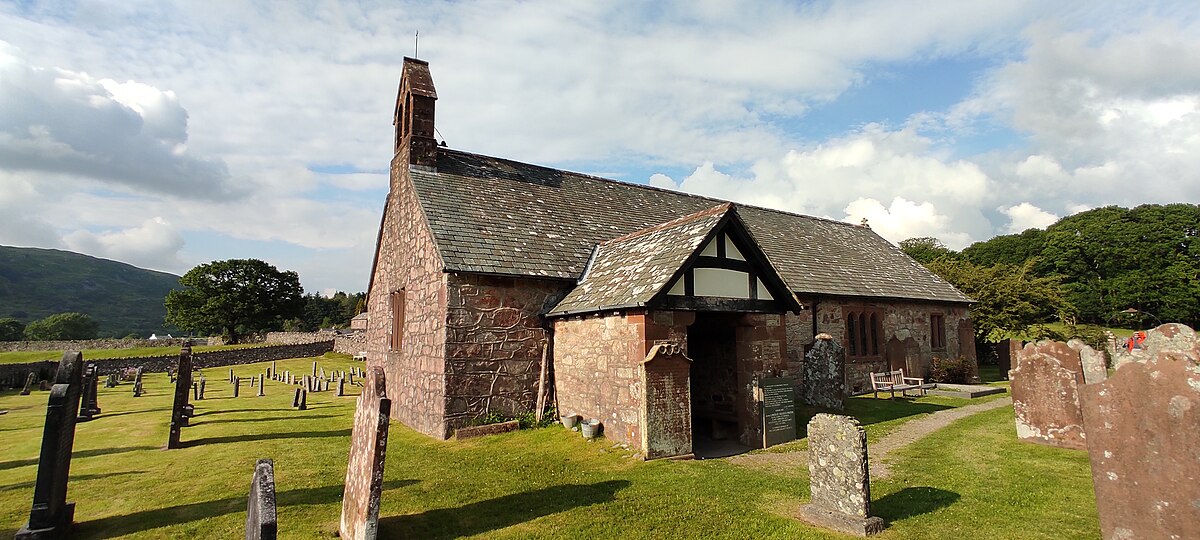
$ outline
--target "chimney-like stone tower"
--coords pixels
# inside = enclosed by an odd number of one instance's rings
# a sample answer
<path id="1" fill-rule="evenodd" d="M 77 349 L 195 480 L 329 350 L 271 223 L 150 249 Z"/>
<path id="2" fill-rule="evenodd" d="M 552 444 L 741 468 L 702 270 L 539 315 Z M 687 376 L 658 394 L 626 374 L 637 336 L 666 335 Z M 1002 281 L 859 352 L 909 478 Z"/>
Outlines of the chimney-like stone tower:
<path id="1" fill-rule="evenodd" d="M 434 125 L 436 92 L 427 62 L 421 60 L 405 57 L 399 88 L 394 118 L 395 134 L 395 151 L 398 156 L 403 153 L 407 153 L 407 164 L 436 168 L 437 142 L 435 138 Z"/>

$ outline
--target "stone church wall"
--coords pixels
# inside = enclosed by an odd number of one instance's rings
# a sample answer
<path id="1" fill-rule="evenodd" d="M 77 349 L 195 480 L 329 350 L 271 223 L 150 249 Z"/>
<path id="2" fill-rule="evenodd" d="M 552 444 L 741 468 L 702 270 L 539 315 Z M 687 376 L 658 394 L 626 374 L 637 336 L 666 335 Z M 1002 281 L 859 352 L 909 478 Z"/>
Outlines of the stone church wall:
<path id="1" fill-rule="evenodd" d="M 619 314 L 579 316 L 554 320 L 554 362 L 560 414 L 580 414 L 585 420 L 592 418 L 602 420 L 604 437 L 640 449 L 641 441 L 639 418 L 644 390 L 639 372 L 641 362 L 645 357 L 647 347 L 645 315 L 639 313 L 627 315 Z"/>

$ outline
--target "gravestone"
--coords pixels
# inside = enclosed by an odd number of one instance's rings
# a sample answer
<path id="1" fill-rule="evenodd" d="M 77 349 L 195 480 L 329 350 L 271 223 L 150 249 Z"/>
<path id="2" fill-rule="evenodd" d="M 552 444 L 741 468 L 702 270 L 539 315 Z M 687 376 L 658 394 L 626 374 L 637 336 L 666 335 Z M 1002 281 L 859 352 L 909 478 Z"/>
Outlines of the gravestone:
<path id="1" fill-rule="evenodd" d="M 15 534 L 15 540 L 66 538 L 73 520 L 75 505 L 66 501 L 74 435 L 82 388 L 83 359 L 81 353 L 67 350 L 61 359 L 49 397 L 35 484 L 33 502 L 28 523 Z"/>
<path id="2" fill-rule="evenodd" d="M 338 384 L 337 396 L 340 397 L 345 396 L 345 385 L 346 381 L 344 377 L 339 379 Z"/>
<path id="3" fill-rule="evenodd" d="M 265 385 L 265 374 L 260 374 L 258 378 L 257 396 L 265 396 L 265 391 L 264 389 Z"/>
<path id="4" fill-rule="evenodd" d="M 233 397 L 235 398 L 239 397 L 240 385 L 240 377 L 234 377 L 233 382 Z"/>
<path id="5" fill-rule="evenodd" d="M 326 378 L 326 374 L 324 369 L 323 366 L 320 370 L 319 378 L 321 379 L 325 379 Z"/>
<path id="6" fill-rule="evenodd" d="M 245 528 L 245 540 L 275 540 L 277 536 L 277 524 L 275 486 L 273 463 L 272 459 L 259 459 L 256 465 L 251 484 L 247 505 L 247 516 Z"/>
<path id="7" fill-rule="evenodd" d="M 32 386 L 36 378 L 36 373 L 30 372 L 27 377 L 25 384 L 19 395 L 30 395 Z"/>
<path id="8" fill-rule="evenodd" d="M 198 381 L 196 382 L 192 382 L 192 390 L 193 400 L 198 400 L 199 398 L 199 385 Z"/>
<path id="9" fill-rule="evenodd" d="M 314 378 L 317 376 L 318 372 L 318 365 L 317 361 L 313 361 L 312 366 L 312 375 L 310 375 Z"/>
<path id="10" fill-rule="evenodd" d="M 763 441 L 763 448 L 797 439 L 797 424 L 795 400 L 795 382 L 792 378 L 778 377 L 761 379 L 758 383 L 760 397 Z"/>
<path id="11" fill-rule="evenodd" d="M 345 540 L 373 540 L 377 538 L 380 502 L 383 485 L 390 407 L 390 400 L 386 394 L 385 375 L 382 367 L 373 366 L 367 377 L 362 394 L 358 397 L 350 445 L 339 531 L 340 537 Z"/>
<path id="12" fill-rule="evenodd" d="M 1102 535 L 1105 539 L 1200 538 L 1200 428 L 1200 355 L 1194 331 L 1182 325 L 1165 325 L 1149 332 L 1171 334 L 1158 337 L 1153 356 L 1138 355 L 1123 362 L 1107 380 L 1082 387 L 1080 392 L 1095 494 Z"/>
<path id="13" fill-rule="evenodd" d="M 307 390 L 301 388 L 300 393 L 300 398 L 298 408 L 300 410 L 307 410 Z"/>
<path id="14" fill-rule="evenodd" d="M 800 397 L 801 401 L 809 405 L 837 410 L 844 410 L 846 394 L 845 381 L 845 349 L 826 333 L 817 334 L 813 348 L 805 355 L 804 370 L 804 382 Z"/>
<path id="15" fill-rule="evenodd" d="M 644 392 L 639 413 L 642 429 L 640 442 L 646 459 L 652 459 L 687 455 L 693 453 L 690 372 L 692 361 L 683 354 L 682 346 L 672 343 L 662 343 L 653 346 L 641 365 L 641 381 Z"/>
<path id="16" fill-rule="evenodd" d="M 1083 383 L 1083 371 L 1079 353 L 1063 343 L 1050 341 L 1027 344 L 1017 355 L 1017 367 L 1010 372 L 1011 385 L 1010 390 L 1014 407 L 1017 436 L 1022 441 L 1074 449 L 1086 449 L 1086 441 L 1077 387 Z"/>
<path id="17" fill-rule="evenodd" d="M 106 379 L 105 388 L 113 388 L 118 386 L 118 378 L 117 374 L 113 373 L 108 375 Z"/>
<path id="18" fill-rule="evenodd" d="M 94 363 L 87 363 L 84 368 L 84 372 L 81 382 L 81 393 L 80 406 L 77 419 L 78 422 L 84 422 L 92 420 L 95 415 L 101 412 L 98 406 L 98 369 Z"/>
<path id="19" fill-rule="evenodd" d="M 971 319 L 964 318 L 959 321 L 957 328 L 957 336 L 959 344 L 959 356 L 967 360 L 971 370 L 970 375 L 970 382 L 975 383 L 980 383 L 979 372 L 979 364 L 975 344 L 974 329 Z"/>
<path id="20" fill-rule="evenodd" d="M 191 382 L 192 366 L 191 351 L 190 344 L 185 343 L 181 349 L 178 361 L 176 385 L 173 403 L 169 437 L 167 449 L 181 448 L 180 437 L 182 427 L 187 426 L 189 417 L 186 408 L 188 404 L 188 388 L 196 388 Z"/>
<path id="21" fill-rule="evenodd" d="M 846 416 L 821 413 L 813 417 L 808 424 L 810 488 L 811 501 L 800 509 L 800 518 L 811 524 L 858 536 L 867 536 L 879 533 L 885 528 L 881 518 L 870 516 L 870 480 L 866 434 L 856 419 Z"/>
<path id="22" fill-rule="evenodd" d="M 302 389 L 296 387 L 295 391 L 292 408 L 298 408 L 300 404 L 300 398 Z"/>
<path id="23" fill-rule="evenodd" d="M 1134 349 L 1130 350 L 1125 347 L 1118 347 L 1118 352 L 1113 361 L 1113 367 L 1118 368 L 1125 363 L 1155 358 L 1160 351 L 1180 352 L 1191 355 L 1200 355 L 1200 343 L 1194 340 L 1195 334 L 1194 330 L 1185 325 L 1177 323 L 1168 323 L 1145 332 L 1145 339 Z"/>
<path id="24" fill-rule="evenodd" d="M 231 367 L 229 370 L 228 382 L 233 383 L 235 378 L 234 371 Z"/>
<path id="25" fill-rule="evenodd" d="M 1016 356 L 1022 347 L 1022 341 L 1014 339 L 1005 339 L 995 344 L 994 347 L 1001 376 L 1004 380 L 1008 380 L 1010 371 L 1016 367 Z"/>
<path id="26" fill-rule="evenodd" d="M 1107 378 L 1107 363 L 1104 353 L 1096 350 L 1084 342 L 1078 339 L 1072 339 L 1067 342 L 1067 345 L 1079 353 L 1083 376 L 1084 384 L 1091 384 L 1103 381 Z"/>
<path id="27" fill-rule="evenodd" d="M 202 376 L 199 381 L 198 399 L 202 401 L 205 397 L 206 378 Z"/>
<path id="28" fill-rule="evenodd" d="M 139 366 L 137 369 L 134 381 L 134 385 L 133 392 L 134 397 L 140 397 L 143 392 L 143 380 L 142 382 L 143 372 L 144 368 Z"/>

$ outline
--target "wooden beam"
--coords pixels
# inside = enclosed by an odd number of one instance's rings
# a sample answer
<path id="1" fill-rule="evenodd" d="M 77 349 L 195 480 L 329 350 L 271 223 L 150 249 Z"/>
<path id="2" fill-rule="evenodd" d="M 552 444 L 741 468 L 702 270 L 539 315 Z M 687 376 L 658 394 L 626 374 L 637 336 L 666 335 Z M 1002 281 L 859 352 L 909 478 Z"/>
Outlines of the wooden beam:
<path id="1" fill-rule="evenodd" d="M 667 296 L 662 303 L 662 308 L 691 311 L 736 312 L 767 313 L 783 313 L 787 311 L 786 307 L 773 300 L 761 300 L 715 297 L 692 297 Z"/>

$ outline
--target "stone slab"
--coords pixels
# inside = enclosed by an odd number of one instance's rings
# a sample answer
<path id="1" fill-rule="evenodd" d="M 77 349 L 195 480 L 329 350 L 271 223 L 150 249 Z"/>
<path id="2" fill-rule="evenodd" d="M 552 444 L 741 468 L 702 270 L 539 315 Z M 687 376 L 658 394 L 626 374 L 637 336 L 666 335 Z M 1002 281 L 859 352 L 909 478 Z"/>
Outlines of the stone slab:
<path id="1" fill-rule="evenodd" d="M 931 388 L 926 390 L 927 394 L 970 399 L 991 395 L 999 394 L 1007 392 L 1006 388 L 986 385 L 974 385 L 937 383 Z"/>
<path id="2" fill-rule="evenodd" d="M 67 537 L 73 521 L 75 505 L 66 501 L 76 422 L 82 391 L 83 360 L 80 352 L 67 351 L 60 362 L 49 397 L 35 484 L 33 502 L 28 523 L 15 534 L 15 540 L 54 539 Z"/>
<path id="3" fill-rule="evenodd" d="M 273 463 L 272 459 L 259 459 L 256 465 L 250 488 L 247 505 L 247 518 L 245 528 L 245 540 L 275 540 L 277 536 L 277 521 L 275 484 Z"/>
<path id="4" fill-rule="evenodd" d="M 805 356 L 804 369 L 804 382 L 799 397 L 801 402 L 813 406 L 836 410 L 844 410 L 847 391 L 845 380 L 845 349 L 828 334 L 817 334 L 813 348 Z"/>
<path id="5" fill-rule="evenodd" d="M 188 426 L 188 417 L 186 409 L 189 404 L 188 396 L 193 387 L 192 380 L 192 361 L 190 345 L 185 344 L 181 349 L 178 359 L 177 367 L 176 386 L 173 401 L 172 416 L 169 428 L 169 437 L 166 449 L 175 449 L 181 447 L 181 435 L 182 427 Z"/>
<path id="6" fill-rule="evenodd" d="M 1017 436 L 1022 441 L 1059 447 L 1082 450 L 1086 448 L 1086 440 L 1079 401 L 1078 388 L 1083 382 L 1083 371 L 1078 352 L 1063 343 L 1050 341 L 1027 344 L 1017 355 L 1017 367 L 1010 372 L 1011 390 L 1014 407 Z"/>
<path id="7" fill-rule="evenodd" d="M 368 369 L 362 392 L 358 398 L 352 431 L 339 531 L 340 538 L 347 540 L 375 540 L 378 535 L 378 520 L 383 481 L 391 401 L 387 396 L 384 369 L 379 366 L 373 366 Z"/>
<path id="8" fill-rule="evenodd" d="M 882 531 L 885 523 L 879 518 L 870 516 L 870 477 L 866 435 L 858 420 L 848 416 L 821 413 L 814 416 L 808 424 L 810 489 L 811 501 L 802 508 L 798 517 L 808 523 L 853 535 L 868 536 Z"/>
<path id="9" fill-rule="evenodd" d="M 810 504 L 806 504 L 801 507 L 798 517 L 804 522 L 824 528 L 855 536 L 863 537 L 875 535 L 883 531 L 885 527 L 884 521 L 878 517 L 872 517 L 862 518 L 843 514 Z"/>
<path id="10" fill-rule="evenodd" d="M 485 425 L 460 428 L 455 431 L 455 439 L 460 440 L 474 438 L 519 430 L 519 422 L 515 420 L 510 421 Z"/>
<path id="11" fill-rule="evenodd" d="M 668 342 L 654 345 L 641 363 L 639 374 L 643 395 L 638 414 L 641 425 L 641 450 L 646 459 L 666 458 L 687 455 L 693 452 L 692 430 L 691 385 L 690 373 L 692 362 L 683 352 L 683 347 L 676 343 Z"/>

